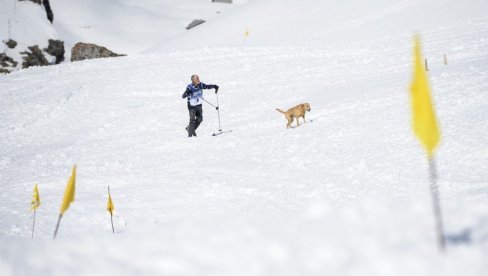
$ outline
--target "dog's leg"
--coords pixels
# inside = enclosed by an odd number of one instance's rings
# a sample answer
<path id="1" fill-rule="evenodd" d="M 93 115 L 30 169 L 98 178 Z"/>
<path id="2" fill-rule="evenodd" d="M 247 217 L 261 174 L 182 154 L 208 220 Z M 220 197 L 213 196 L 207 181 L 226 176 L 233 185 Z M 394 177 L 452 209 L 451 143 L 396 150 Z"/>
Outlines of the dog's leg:
<path id="1" fill-rule="evenodd" d="M 290 128 L 293 121 L 293 117 L 289 116 L 286 117 L 286 118 L 288 121 L 287 125 L 287 129 Z"/>
<path id="2" fill-rule="evenodd" d="M 300 125 L 299 120 L 300 117 L 298 117 L 300 116 L 296 117 L 297 125 L 297 127 Z"/>

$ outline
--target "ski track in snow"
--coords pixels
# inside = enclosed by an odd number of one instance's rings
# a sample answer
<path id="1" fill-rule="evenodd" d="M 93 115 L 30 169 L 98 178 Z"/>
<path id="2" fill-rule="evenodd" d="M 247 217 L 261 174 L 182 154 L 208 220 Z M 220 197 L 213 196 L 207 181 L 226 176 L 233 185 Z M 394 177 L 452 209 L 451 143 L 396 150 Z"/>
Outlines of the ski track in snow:
<path id="1" fill-rule="evenodd" d="M 488 51 L 488 20 L 480 18 L 424 32 L 424 56 L 429 59 L 430 79 L 442 133 L 442 142 L 437 152 L 440 189 L 449 253 L 444 256 L 437 254 L 431 212 L 427 165 L 423 151 L 412 134 L 408 88 L 411 76 L 411 36 L 403 34 L 323 49 L 294 47 L 215 48 L 158 55 L 87 61 L 46 68 L 35 68 L 0 77 L 0 184 L 0 268 L 9 275 L 27 275 L 33 271 L 43 275 L 66 275 L 76 268 L 78 274 L 103 273 L 129 275 L 169 274 L 174 275 L 314 275 L 338 272 L 342 275 L 481 275 L 487 272 L 488 228 L 487 200 L 488 196 Z M 187 139 L 184 128 L 188 120 L 186 102 L 180 97 L 192 73 L 199 73 L 203 82 L 218 84 L 222 126 L 233 133 L 210 137 L 217 129 L 217 113 L 208 105 L 204 106 L 204 120 L 195 139 Z M 59 242 L 49 242 L 70 168 L 75 162 L 78 166 L 76 199 L 61 224 Z M 286 109 L 300 102 L 310 102 L 312 109 L 305 124 L 293 129 L 285 129 L 286 120 L 274 108 Z M 37 216 L 36 241 L 30 242 L 31 217 L 28 207 L 32 189 L 38 182 L 42 203 Z M 105 205 L 107 184 L 110 184 L 117 213 L 115 220 L 116 235 L 112 237 Z M 215 103 L 213 89 L 204 92 L 206 99 Z M 447 50 L 449 66 L 442 65 L 442 56 Z M 85 260 L 90 266 L 79 267 Z"/>

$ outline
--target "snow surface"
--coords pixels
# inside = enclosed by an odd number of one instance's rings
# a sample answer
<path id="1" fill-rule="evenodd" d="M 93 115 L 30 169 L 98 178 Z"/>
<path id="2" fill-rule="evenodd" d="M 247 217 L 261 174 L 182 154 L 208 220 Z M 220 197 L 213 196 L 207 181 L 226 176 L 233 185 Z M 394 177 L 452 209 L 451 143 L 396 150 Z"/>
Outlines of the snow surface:
<path id="1" fill-rule="evenodd" d="M 209 22 L 238 7 L 247 2 L 247 0 L 236 0 L 232 5 L 221 3 L 215 3 L 205 0 L 146 0 L 142 1 L 132 0 L 50 0 L 54 16 L 53 25 L 48 21 L 44 7 L 29 1 L 7 0 L 0 0 L 0 41 L 14 40 L 19 43 L 14 49 L 10 49 L 2 42 L 0 50 L 20 63 L 17 68 L 21 68 L 22 58 L 21 52 L 26 51 L 28 46 L 37 45 L 42 49 L 47 48 L 49 39 L 58 39 L 64 41 L 65 51 L 65 62 L 69 62 L 72 48 L 77 42 L 94 43 L 109 48 L 115 52 L 131 55 L 137 54 L 155 44 L 170 40 L 183 34 L 189 32 L 186 28 L 194 19 L 202 19 Z M 56 58 L 46 54 L 46 58 L 52 63 Z"/>
<path id="2" fill-rule="evenodd" d="M 55 15 L 54 27 L 66 43 L 67 56 L 70 56 L 71 48 L 78 42 L 93 43 L 102 45 L 116 52 L 131 55 L 136 54 L 157 43 L 170 40 L 187 32 L 186 27 L 195 19 L 202 19 L 208 22 L 216 19 L 220 16 L 246 2 L 245 0 L 238 0 L 232 5 L 221 3 L 213 3 L 207 0 L 107 0 L 53 0 L 52 5 Z"/>
<path id="3" fill-rule="evenodd" d="M 148 47 L 144 55 L 80 62 L 23 70 L 0 77 L 0 266 L 1 275 L 395 275 L 487 275 L 488 269 L 488 56 L 488 17 L 482 1 L 464 1 L 462 10 L 455 1 L 377 1 L 373 6 L 357 0 L 334 4 L 321 1 L 285 1 L 261 0 L 250 2 L 173 40 Z M 429 189 L 427 161 L 420 145 L 412 134 L 408 88 L 412 73 L 412 35 L 416 30 L 422 35 L 424 55 L 429 61 L 429 76 L 443 139 L 436 155 L 448 251 L 443 254 L 437 250 Z M 188 117 L 185 100 L 180 97 L 192 73 L 199 73 L 203 82 L 218 84 L 222 128 L 233 132 L 212 138 L 218 127 L 217 113 L 210 105 L 204 105 L 204 120 L 195 138 L 188 139 L 184 130 Z M 51 239 L 71 166 L 76 163 L 78 167 L 76 199 L 63 218 L 56 242 Z M 274 108 L 286 109 L 304 101 L 312 104 L 306 124 L 286 130 L 286 120 Z M 37 212 L 35 240 L 30 239 L 32 220 L 29 205 L 34 185 L 38 184 L 42 203 Z M 117 214 L 114 218 L 116 234 L 112 235 L 107 205 L 106 185 L 110 185 Z M 324 28 L 324 36 L 315 25 L 322 20 L 335 23 Z M 216 95 L 210 90 L 205 93 L 206 99 L 216 104 Z M 325 17 L 333 7 L 337 10 L 335 20 Z M 450 13 L 438 14 L 431 8 L 441 6 Z M 251 33 L 244 42 L 244 28 L 248 27 Z M 297 29 L 285 35 L 293 21 Z M 447 54 L 449 65 L 442 64 L 443 54 Z M 283 17 L 290 23 L 278 24 Z M 356 6 L 354 13 L 345 12 Z"/>

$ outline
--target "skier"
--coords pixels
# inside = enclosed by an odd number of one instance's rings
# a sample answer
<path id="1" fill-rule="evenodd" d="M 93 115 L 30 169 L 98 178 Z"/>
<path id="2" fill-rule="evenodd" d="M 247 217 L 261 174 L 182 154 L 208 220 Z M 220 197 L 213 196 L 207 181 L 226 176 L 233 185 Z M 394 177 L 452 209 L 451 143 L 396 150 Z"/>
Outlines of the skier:
<path id="1" fill-rule="evenodd" d="M 185 92 L 183 93 L 182 98 L 187 98 L 187 104 L 189 112 L 190 119 L 189 124 L 186 128 L 188 132 L 188 137 L 197 136 L 195 131 L 203 120 L 202 112 L 203 94 L 202 89 L 215 89 L 215 93 L 218 93 L 219 85 L 208 85 L 200 82 L 198 75 L 192 75 L 191 78 L 192 83 L 188 85 Z"/>

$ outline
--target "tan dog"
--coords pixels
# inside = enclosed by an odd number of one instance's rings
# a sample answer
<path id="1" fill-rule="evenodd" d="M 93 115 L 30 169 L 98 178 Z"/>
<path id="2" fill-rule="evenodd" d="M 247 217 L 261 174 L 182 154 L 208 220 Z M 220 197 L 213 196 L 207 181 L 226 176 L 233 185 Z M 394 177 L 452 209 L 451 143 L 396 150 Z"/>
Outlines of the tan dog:
<path id="1" fill-rule="evenodd" d="M 277 108 L 275 109 L 278 111 L 284 114 L 288 122 L 286 126 L 288 128 L 290 128 L 294 118 L 296 118 L 297 124 L 298 127 L 299 125 L 299 118 L 302 117 L 305 123 L 305 113 L 306 111 L 310 112 L 311 110 L 310 105 L 307 103 L 303 103 L 289 109 L 285 112 Z"/>

